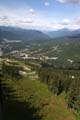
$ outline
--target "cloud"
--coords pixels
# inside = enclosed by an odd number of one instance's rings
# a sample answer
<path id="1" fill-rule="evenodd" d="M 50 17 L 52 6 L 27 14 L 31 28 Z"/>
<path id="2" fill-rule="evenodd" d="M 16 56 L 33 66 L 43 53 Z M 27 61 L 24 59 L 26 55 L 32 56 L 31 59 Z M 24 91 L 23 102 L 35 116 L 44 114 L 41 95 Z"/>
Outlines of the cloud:
<path id="1" fill-rule="evenodd" d="M 10 14 L 10 11 L 4 12 L 6 11 L 1 12 L 0 10 L 0 25 L 5 26 L 14 26 L 23 28 L 32 29 L 48 30 L 56 30 L 65 28 L 72 29 L 79 29 L 80 27 L 80 18 L 71 19 L 67 18 L 62 18 L 64 19 L 60 20 L 50 19 L 52 20 L 46 19 L 45 15 L 43 16 L 41 12 L 40 14 L 38 10 L 37 12 L 38 13 L 34 15 L 32 14 L 33 10 L 27 9 L 26 12 L 27 10 L 27 14 L 26 13 L 21 15 L 21 14 L 16 13 L 18 12 L 13 13 L 11 12 Z M 29 10 L 30 10 L 30 12 L 28 12 Z M 30 13 L 31 12 L 31 15 Z"/>
<path id="2" fill-rule="evenodd" d="M 63 19 L 61 23 L 62 25 L 66 25 L 70 24 L 70 20 L 66 18 L 64 19 Z"/>
<path id="3" fill-rule="evenodd" d="M 37 12 L 35 10 L 31 8 L 30 10 L 29 8 L 29 13 L 31 14 L 35 14 Z"/>
<path id="4" fill-rule="evenodd" d="M 74 18 L 74 23 L 78 25 L 80 25 L 80 18 L 76 18 L 75 20 Z"/>
<path id="5" fill-rule="evenodd" d="M 7 20 L 8 18 L 8 16 L 0 16 L 0 20 Z"/>
<path id="6" fill-rule="evenodd" d="M 17 21 L 21 24 L 30 24 L 34 22 L 35 21 L 30 18 L 26 18 L 28 19 L 24 19 Z"/>
<path id="7" fill-rule="evenodd" d="M 50 7 L 50 3 L 49 2 L 45 2 L 44 5 L 48 7 L 49 5 Z"/>
<path id="8" fill-rule="evenodd" d="M 5 26 L 9 25 L 10 21 L 8 17 L 9 16 L 4 15 L 0 15 L 0 25 L 4 25 Z"/>
<path id="9" fill-rule="evenodd" d="M 80 0 L 56 0 L 59 1 L 61 3 L 80 3 Z"/>
<path id="10" fill-rule="evenodd" d="M 0 25 L 7 26 L 9 25 L 9 26 L 16 26 L 16 27 L 26 27 L 29 24 L 29 25 L 32 24 L 34 22 L 34 19 L 33 19 L 36 15 L 33 15 L 33 10 L 28 8 L 27 10 L 25 10 L 25 12 L 23 14 L 20 11 L 18 12 L 18 11 L 15 12 L 15 11 L 9 11 L 7 10 L 5 11 L 5 9 L 1 11 L 0 11 Z M 27 11 L 27 12 L 26 11 Z M 20 13 L 19 12 L 20 12 Z"/>

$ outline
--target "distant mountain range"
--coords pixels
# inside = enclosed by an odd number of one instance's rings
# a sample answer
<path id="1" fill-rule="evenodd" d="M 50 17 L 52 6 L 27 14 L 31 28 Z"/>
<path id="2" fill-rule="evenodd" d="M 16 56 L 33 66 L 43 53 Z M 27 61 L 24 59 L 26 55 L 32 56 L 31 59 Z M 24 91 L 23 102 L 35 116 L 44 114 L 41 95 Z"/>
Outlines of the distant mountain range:
<path id="1" fill-rule="evenodd" d="M 49 31 L 45 32 L 49 37 L 54 38 L 65 37 L 67 36 L 70 37 L 68 36 L 73 37 L 71 36 L 75 37 L 80 36 L 80 29 L 75 30 L 71 30 L 64 28 L 66 29 L 62 29 L 54 31 Z"/>
<path id="2" fill-rule="evenodd" d="M 42 40 L 46 40 L 51 38 L 46 34 L 43 33 L 43 32 L 36 30 L 32 30 L 28 29 L 27 31 L 27 29 L 23 29 L 14 27 L 8 27 L 0 26 L 0 40 L 6 39 L 11 40 L 19 40 L 26 41 L 39 40 L 37 41 Z"/>
<path id="3" fill-rule="evenodd" d="M 80 29 L 74 30 L 65 29 L 61 29 L 56 31 L 48 31 L 44 32 L 37 30 L 27 29 L 23 29 L 15 27 L 10 27 L 0 26 L 0 41 L 5 39 L 12 40 L 17 40 L 26 41 L 24 42 L 29 41 L 40 41 L 49 40 L 54 38 L 67 37 L 78 37 L 79 39 L 80 35 Z"/>

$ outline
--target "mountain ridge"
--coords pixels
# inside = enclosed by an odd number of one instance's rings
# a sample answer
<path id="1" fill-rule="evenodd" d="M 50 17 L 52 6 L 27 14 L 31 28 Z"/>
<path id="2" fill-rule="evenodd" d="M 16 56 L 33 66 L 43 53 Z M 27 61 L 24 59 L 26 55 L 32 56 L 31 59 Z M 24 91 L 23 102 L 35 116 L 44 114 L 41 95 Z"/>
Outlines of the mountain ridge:
<path id="1" fill-rule="evenodd" d="M 0 26 L 0 39 L 4 40 L 3 39 L 5 38 L 9 40 L 20 40 L 27 41 L 32 40 L 30 41 L 35 40 L 45 40 L 50 39 L 50 37 L 42 32 L 38 30 L 27 29 L 23 29 L 14 27 L 10 27 Z"/>
<path id="2" fill-rule="evenodd" d="M 66 37 L 66 36 L 70 37 L 68 36 L 77 36 L 78 35 L 79 37 L 80 33 L 80 29 L 72 30 L 65 28 L 63 29 L 50 31 L 46 31 L 45 33 L 52 38 Z"/>

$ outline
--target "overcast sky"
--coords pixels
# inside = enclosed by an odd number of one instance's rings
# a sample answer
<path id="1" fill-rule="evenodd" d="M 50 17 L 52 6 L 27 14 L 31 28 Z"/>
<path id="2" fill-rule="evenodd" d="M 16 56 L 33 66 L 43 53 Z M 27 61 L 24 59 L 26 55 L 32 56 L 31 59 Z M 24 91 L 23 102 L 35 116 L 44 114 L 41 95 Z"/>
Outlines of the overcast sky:
<path id="1" fill-rule="evenodd" d="M 0 0 L 0 25 L 9 26 L 13 26 L 25 28 L 30 29 L 50 30 L 55 30 L 64 28 L 75 29 L 79 29 L 80 27 L 80 0 Z"/>

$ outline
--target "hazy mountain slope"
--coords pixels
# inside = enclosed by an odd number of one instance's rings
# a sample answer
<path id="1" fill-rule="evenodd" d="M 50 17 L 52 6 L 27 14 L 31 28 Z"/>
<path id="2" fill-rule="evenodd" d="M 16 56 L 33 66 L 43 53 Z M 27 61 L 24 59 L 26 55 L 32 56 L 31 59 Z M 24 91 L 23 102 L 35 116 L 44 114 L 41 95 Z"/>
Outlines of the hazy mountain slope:
<path id="1" fill-rule="evenodd" d="M 45 40 L 49 39 L 49 36 L 37 30 L 28 30 L 19 28 L 11 27 L 0 27 L 0 40 L 6 38 L 4 39 L 13 40 L 20 40 L 24 41 L 35 40 Z"/>
<path id="2" fill-rule="evenodd" d="M 80 37 L 80 29 L 76 30 L 63 29 L 59 29 L 61 30 L 52 31 L 44 32 L 52 38 L 55 38 L 69 36 L 75 36 L 79 35 Z"/>

